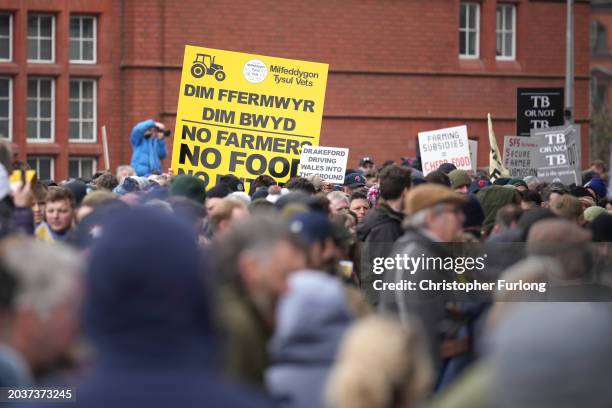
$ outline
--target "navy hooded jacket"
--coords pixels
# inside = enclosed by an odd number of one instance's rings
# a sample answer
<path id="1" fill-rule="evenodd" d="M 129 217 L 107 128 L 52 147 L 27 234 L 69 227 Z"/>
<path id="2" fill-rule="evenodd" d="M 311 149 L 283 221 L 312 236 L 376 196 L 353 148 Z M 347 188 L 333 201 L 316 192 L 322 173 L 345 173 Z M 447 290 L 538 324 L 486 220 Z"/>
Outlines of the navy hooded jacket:
<path id="1" fill-rule="evenodd" d="M 84 314 L 86 330 L 95 346 L 97 355 L 91 372 L 76 389 L 76 403 L 70 407 L 156 408 L 160 407 L 266 407 L 268 403 L 256 394 L 223 382 L 218 373 L 216 356 L 220 354 L 214 333 L 204 279 L 205 274 L 192 227 L 183 224 L 172 215 L 149 209 L 127 210 L 102 226 L 101 237 L 93 245 L 86 282 L 86 299 Z"/>

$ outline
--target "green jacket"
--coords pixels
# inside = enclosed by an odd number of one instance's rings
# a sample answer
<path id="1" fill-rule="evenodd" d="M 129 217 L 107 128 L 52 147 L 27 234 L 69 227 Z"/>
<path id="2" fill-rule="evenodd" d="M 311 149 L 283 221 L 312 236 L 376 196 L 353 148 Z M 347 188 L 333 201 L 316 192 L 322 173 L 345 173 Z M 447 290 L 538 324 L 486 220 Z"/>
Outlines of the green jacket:
<path id="1" fill-rule="evenodd" d="M 224 336 L 224 369 L 229 376 L 239 381 L 264 388 L 264 372 L 268 365 L 267 344 L 272 335 L 272 330 L 266 323 L 255 306 L 246 295 L 241 294 L 236 288 L 226 287 L 220 293 L 219 320 Z"/>

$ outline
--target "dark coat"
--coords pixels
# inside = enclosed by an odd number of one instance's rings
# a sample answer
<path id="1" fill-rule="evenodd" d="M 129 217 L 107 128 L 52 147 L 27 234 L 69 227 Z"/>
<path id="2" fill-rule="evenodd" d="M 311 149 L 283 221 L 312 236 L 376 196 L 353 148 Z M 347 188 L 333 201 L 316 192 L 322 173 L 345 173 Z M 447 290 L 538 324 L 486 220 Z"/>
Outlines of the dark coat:
<path id="1" fill-rule="evenodd" d="M 367 302 L 374 306 L 378 305 L 378 292 L 373 289 L 373 282 L 378 278 L 372 271 L 372 260 L 377 257 L 383 257 L 387 256 L 394 242 L 403 234 L 402 223 L 404 215 L 395 211 L 387 205 L 383 203 L 379 207 L 368 212 L 362 223 L 358 228 L 357 233 L 359 240 L 363 242 L 361 257 L 361 265 L 360 275 L 361 287 Z"/>
<path id="2" fill-rule="evenodd" d="M 222 381 L 218 361 L 220 345 L 216 338 L 203 276 L 207 271 L 201 260 L 191 226 L 182 224 L 173 216 L 154 210 L 139 209 L 114 216 L 113 220 L 103 226 L 101 237 L 94 243 L 86 282 L 86 301 L 84 312 L 87 332 L 95 345 L 97 357 L 92 370 L 77 387 L 75 407 L 153 408 L 180 407 L 264 407 L 269 405 L 255 393 Z"/>

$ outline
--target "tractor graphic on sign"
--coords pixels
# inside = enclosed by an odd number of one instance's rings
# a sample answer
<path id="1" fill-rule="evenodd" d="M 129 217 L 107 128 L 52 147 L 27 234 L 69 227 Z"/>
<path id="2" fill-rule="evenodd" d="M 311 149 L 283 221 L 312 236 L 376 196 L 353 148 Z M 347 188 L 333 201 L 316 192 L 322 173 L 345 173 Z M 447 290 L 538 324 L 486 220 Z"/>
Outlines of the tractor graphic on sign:
<path id="1" fill-rule="evenodd" d="M 198 53 L 196 56 L 196 60 L 192 63 L 191 72 L 192 76 L 196 78 L 200 78 L 206 75 L 214 75 L 215 79 L 221 82 L 226 78 L 226 74 L 223 70 L 223 66 L 215 63 L 215 57 L 207 54 Z"/>

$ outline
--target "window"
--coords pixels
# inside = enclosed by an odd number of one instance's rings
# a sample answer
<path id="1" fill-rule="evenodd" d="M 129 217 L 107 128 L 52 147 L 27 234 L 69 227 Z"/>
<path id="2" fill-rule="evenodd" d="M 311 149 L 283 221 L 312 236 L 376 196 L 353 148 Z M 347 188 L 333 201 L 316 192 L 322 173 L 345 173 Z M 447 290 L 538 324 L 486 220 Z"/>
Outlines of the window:
<path id="1" fill-rule="evenodd" d="M 29 62 L 54 62 L 54 24 L 55 26 L 54 16 L 41 14 L 33 14 L 28 16 L 27 53 Z"/>
<path id="2" fill-rule="evenodd" d="M 479 58 L 479 3 L 462 3 L 460 5 L 460 16 L 459 39 L 459 45 L 460 57 L 465 58 Z"/>
<path id="3" fill-rule="evenodd" d="M 93 175 L 96 171 L 96 158 L 75 157 L 71 157 L 69 160 L 69 165 L 68 172 L 69 178 L 91 179 Z"/>
<path id="4" fill-rule="evenodd" d="M 72 16 L 70 19 L 70 63 L 96 63 L 96 18 L 89 16 Z"/>
<path id="5" fill-rule="evenodd" d="M 502 60 L 515 60 L 516 23 L 516 7 L 513 5 L 497 5 L 496 22 L 496 58 Z"/>
<path id="6" fill-rule="evenodd" d="M 0 61 L 12 61 L 12 15 L 5 13 L 0 13 Z"/>
<path id="7" fill-rule="evenodd" d="M 70 83 L 69 106 L 69 139 L 72 141 L 96 141 L 96 80 L 72 79 Z"/>
<path id="8" fill-rule="evenodd" d="M 11 139 L 12 128 L 11 124 L 12 114 L 12 82 L 10 78 L 0 77 L 0 136 L 4 138 Z"/>
<path id="9" fill-rule="evenodd" d="M 602 24 L 596 21 L 591 21 L 590 40 L 590 46 L 592 54 L 597 55 L 603 55 L 607 54 L 608 49 L 607 42 L 607 31 L 606 27 Z"/>
<path id="10" fill-rule="evenodd" d="M 591 106 L 595 112 L 601 111 L 607 104 L 607 84 L 605 81 L 601 81 L 597 75 L 592 75 L 590 83 L 591 101 Z"/>
<path id="11" fill-rule="evenodd" d="M 27 103 L 27 138 L 31 141 L 52 141 L 54 138 L 54 125 L 53 121 L 54 113 L 54 83 L 53 79 L 45 78 L 28 78 Z"/>
<path id="12" fill-rule="evenodd" d="M 30 168 L 36 171 L 38 180 L 54 180 L 54 160 L 52 157 L 38 156 L 27 156 L 27 162 Z"/>

